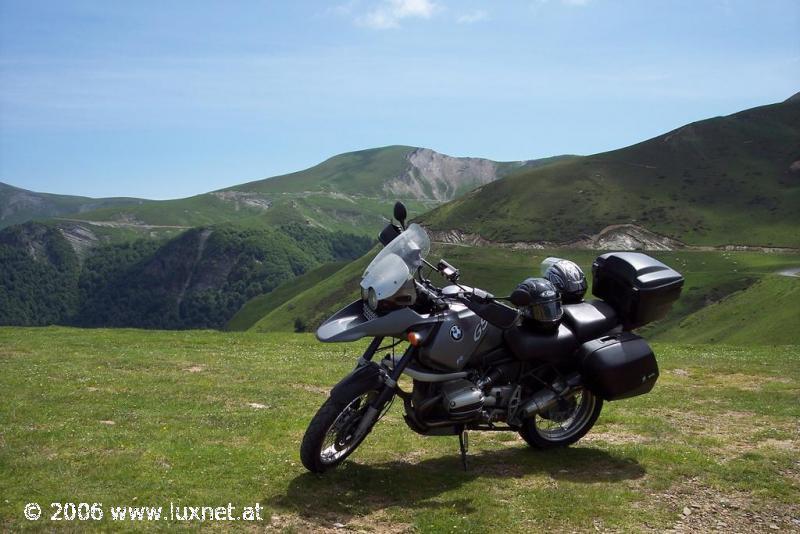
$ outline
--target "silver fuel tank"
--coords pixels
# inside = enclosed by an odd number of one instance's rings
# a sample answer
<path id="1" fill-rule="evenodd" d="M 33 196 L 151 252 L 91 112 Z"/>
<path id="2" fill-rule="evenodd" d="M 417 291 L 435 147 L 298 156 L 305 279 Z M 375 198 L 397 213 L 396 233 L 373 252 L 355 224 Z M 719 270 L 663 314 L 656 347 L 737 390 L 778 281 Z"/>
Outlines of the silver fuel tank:
<path id="1" fill-rule="evenodd" d="M 457 371 L 462 370 L 468 363 L 473 356 L 485 353 L 501 345 L 502 341 L 502 331 L 482 319 L 460 302 L 450 302 L 450 309 L 442 313 L 439 327 L 433 339 L 422 347 L 420 353 L 420 359 L 424 364 L 437 369 Z"/>

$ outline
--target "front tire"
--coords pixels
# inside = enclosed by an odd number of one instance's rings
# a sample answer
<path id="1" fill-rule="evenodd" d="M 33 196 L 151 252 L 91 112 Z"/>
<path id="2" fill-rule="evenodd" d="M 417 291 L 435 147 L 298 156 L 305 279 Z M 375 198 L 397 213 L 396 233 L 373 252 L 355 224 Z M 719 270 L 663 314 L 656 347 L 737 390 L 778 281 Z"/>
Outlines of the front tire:
<path id="1" fill-rule="evenodd" d="M 321 473 L 339 466 L 359 445 L 372 428 L 367 428 L 361 436 L 356 435 L 356 430 L 371 402 L 378 394 L 378 390 L 367 390 L 360 392 L 356 392 L 345 399 L 330 397 L 323 404 L 312 419 L 307 429 L 302 442 L 300 452 L 301 461 L 308 470 L 314 473 Z"/>
<path id="2" fill-rule="evenodd" d="M 593 427 L 599 416 L 602 409 L 603 400 L 586 389 L 582 389 L 562 405 L 548 411 L 543 414 L 537 414 L 525 419 L 519 433 L 530 446 L 539 449 L 544 449 L 568 446 L 578 441 Z"/>

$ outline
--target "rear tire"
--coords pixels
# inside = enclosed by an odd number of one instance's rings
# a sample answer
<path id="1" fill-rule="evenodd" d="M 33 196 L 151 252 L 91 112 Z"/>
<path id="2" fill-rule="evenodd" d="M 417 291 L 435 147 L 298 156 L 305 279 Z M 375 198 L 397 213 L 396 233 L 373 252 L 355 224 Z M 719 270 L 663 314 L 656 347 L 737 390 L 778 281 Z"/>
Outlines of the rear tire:
<path id="1" fill-rule="evenodd" d="M 330 396 L 323 404 L 312 419 L 305 433 L 300 450 L 301 461 L 308 470 L 315 473 L 322 473 L 339 465 L 355 450 L 372 429 L 367 429 L 361 437 L 355 437 L 354 432 L 371 401 L 379 394 L 375 389 L 359 392 L 355 392 L 350 398 L 336 400 Z"/>
<path id="2" fill-rule="evenodd" d="M 524 440 L 533 448 L 544 449 L 568 446 L 578 441 L 593 427 L 601 412 L 604 401 L 585 388 L 575 394 L 576 400 L 574 408 L 568 415 L 562 413 L 557 419 L 564 419 L 560 421 L 546 418 L 539 414 L 525 419 L 519 433 Z"/>

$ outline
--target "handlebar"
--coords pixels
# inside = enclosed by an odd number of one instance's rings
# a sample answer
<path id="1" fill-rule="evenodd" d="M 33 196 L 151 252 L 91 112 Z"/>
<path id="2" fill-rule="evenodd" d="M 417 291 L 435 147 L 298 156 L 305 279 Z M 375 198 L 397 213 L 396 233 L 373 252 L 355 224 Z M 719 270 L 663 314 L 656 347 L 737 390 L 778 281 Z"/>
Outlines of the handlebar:
<path id="1" fill-rule="evenodd" d="M 517 309 L 502 303 L 498 300 L 508 300 L 501 297 L 499 298 L 484 290 L 477 288 L 469 290 L 459 285 L 457 281 L 460 275 L 460 271 L 444 260 L 440 260 L 435 267 L 426 261 L 425 263 L 441 274 L 448 280 L 464 290 L 455 297 L 472 311 L 491 324 L 500 328 L 505 329 L 512 327 L 516 323 L 519 313 Z M 434 286 L 427 280 L 415 281 L 418 292 L 426 298 L 437 309 L 444 309 L 448 306 L 442 296 L 442 291 Z"/>

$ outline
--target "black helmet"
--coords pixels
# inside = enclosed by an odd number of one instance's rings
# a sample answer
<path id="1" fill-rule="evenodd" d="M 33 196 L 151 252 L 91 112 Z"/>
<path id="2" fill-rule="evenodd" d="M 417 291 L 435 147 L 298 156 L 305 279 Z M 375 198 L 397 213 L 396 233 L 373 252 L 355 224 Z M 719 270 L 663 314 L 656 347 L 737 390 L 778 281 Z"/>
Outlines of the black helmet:
<path id="1" fill-rule="evenodd" d="M 558 327 L 563 314 L 560 295 L 555 286 L 548 280 L 544 278 L 528 278 L 518 285 L 510 297 L 511 302 L 522 308 L 522 316 L 531 321 L 538 326 L 547 329 L 554 329 Z"/>
<path id="2" fill-rule="evenodd" d="M 564 303 L 577 303 L 582 301 L 587 289 L 587 283 L 586 278 L 583 272 L 577 264 L 571 261 L 557 258 L 548 258 L 542 264 L 543 272 L 543 276 L 551 282 L 560 292 Z"/>

